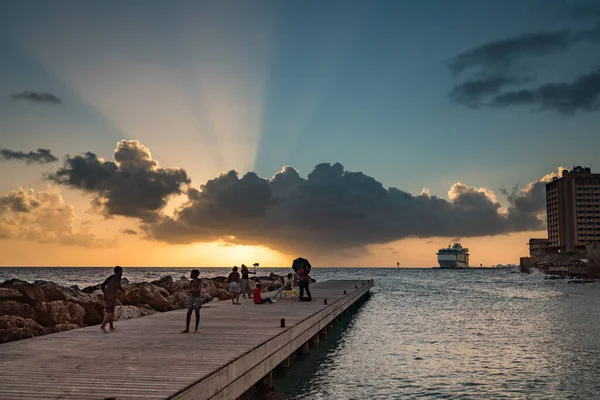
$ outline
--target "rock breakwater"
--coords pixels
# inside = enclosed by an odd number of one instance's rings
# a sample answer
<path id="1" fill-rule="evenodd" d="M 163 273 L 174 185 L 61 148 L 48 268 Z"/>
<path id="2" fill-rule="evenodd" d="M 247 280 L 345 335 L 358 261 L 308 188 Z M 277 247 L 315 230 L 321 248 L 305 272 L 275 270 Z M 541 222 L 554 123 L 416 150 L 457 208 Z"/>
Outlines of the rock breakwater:
<path id="1" fill-rule="evenodd" d="M 100 284 L 80 289 L 76 286 L 71 287 L 63 286 L 53 282 L 39 280 L 32 283 L 16 279 L 10 279 L 0 284 L 0 343 L 28 338 L 99 324 L 103 321 L 105 304 Z M 122 286 L 126 293 L 120 293 L 115 313 L 115 320 L 124 320 L 187 307 L 189 279 L 184 276 L 175 280 L 169 275 L 151 282 L 130 283 L 126 278 L 122 279 Z M 230 299 L 226 277 L 202 278 L 202 293 L 203 303 Z M 282 285 L 281 277 L 274 273 L 267 276 L 253 277 L 250 281 L 252 290 L 258 282 L 269 291 L 275 290 Z"/>

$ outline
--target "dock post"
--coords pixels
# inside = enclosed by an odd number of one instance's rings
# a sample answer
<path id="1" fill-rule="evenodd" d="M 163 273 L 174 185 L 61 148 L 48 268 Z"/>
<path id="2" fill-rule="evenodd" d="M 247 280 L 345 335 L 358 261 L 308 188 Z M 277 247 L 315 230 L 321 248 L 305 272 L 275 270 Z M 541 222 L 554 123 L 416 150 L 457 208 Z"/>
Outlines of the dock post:
<path id="1" fill-rule="evenodd" d="M 327 336 L 327 332 L 328 330 L 327 326 L 323 328 L 319 333 L 319 334 L 321 337 L 325 337 Z"/>
<path id="2" fill-rule="evenodd" d="M 311 339 L 311 343 L 315 345 L 319 345 L 320 340 L 319 338 L 319 334 L 314 335 Z"/>
<path id="3" fill-rule="evenodd" d="M 271 370 L 266 376 L 262 378 L 260 387 L 261 386 L 268 390 L 272 390 L 273 388 L 273 373 Z"/>
<path id="4" fill-rule="evenodd" d="M 309 349 L 309 342 L 305 342 L 300 348 L 300 353 L 301 355 L 305 355 L 309 354 L 310 350 Z"/>
<path id="5" fill-rule="evenodd" d="M 292 357 L 288 356 L 278 365 L 279 368 L 285 370 L 289 370 L 291 367 L 291 358 Z"/>

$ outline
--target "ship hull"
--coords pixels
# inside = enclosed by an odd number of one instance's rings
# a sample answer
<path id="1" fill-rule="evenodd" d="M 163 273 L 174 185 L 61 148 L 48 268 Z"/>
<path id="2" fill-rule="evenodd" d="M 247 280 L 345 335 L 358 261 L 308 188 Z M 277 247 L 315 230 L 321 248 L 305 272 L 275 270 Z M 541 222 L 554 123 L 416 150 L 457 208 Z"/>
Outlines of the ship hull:
<path id="1" fill-rule="evenodd" d="M 442 269 L 465 269 L 470 267 L 467 264 L 461 263 L 455 260 L 438 260 L 439 265 L 441 270 Z"/>

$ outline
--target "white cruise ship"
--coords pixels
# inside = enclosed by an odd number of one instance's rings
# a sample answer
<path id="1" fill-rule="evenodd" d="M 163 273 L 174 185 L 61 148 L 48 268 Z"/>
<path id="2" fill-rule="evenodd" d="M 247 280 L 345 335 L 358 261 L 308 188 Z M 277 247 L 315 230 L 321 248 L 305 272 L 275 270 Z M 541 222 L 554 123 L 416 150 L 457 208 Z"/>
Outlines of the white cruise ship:
<path id="1" fill-rule="evenodd" d="M 469 254 L 467 248 L 463 248 L 460 243 L 454 243 L 451 247 L 449 244 L 448 248 L 444 248 L 439 250 L 437 254 L 438 258 L 438 262 L 441 269 L 456 269 L 469 268 Z"/>

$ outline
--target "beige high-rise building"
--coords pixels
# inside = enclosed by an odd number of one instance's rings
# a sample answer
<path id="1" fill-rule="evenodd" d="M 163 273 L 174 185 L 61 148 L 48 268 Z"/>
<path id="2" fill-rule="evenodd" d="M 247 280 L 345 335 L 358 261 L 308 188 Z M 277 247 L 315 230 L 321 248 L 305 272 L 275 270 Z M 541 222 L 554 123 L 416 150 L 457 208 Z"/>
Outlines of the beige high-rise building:
<path id="1" fill-rule="evenodd" d="M 573 170 L 564 170 L 561 178 L 555 178 L 546 185 L 547 219 L 549 245 L 552 250 L 563 253 L 577 251 L 585 252 L 585 246 L 590 243 L 600 242 L 600 174 L 595 174 L 591 172 L 590 168 L 574 167 Z"/>

